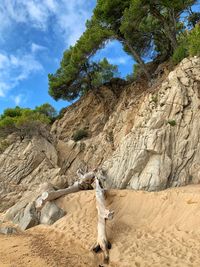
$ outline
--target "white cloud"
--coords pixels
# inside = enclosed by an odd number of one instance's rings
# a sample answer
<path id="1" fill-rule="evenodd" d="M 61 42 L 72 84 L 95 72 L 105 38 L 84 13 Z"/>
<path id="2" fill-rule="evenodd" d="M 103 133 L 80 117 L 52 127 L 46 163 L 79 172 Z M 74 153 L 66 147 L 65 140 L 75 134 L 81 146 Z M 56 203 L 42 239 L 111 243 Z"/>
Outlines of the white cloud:
<path id="1" fill-rule="evenodd" d="M 10 38 L 12 31 L 18 31 L 23 24 L 28 31 L 33 28 L 38 30 L 40 33 L 45 32 L 44 34 L 54 31 L 56 34 L 59 42 L 64 40 L 65 46 L 73 45 L 85 29 L 85 23 L 91 14 L 91 3 L 96 0 L 16 0 L 0 0 L 0 19 L 1 23 L 0 32 L 0 42 L 3 40 L 7 41 L 7 36 Z M 44 71 L 42 64 L 37 59 L 40 51 L 47 49 L 47 48 L 33 41 L 32 42 L 29 52 L 20 53 L 24 48 L 18 47 L 17 53 L 7 53 L 4 47 L 4 51 L 0 50 L 0 97 L 5 97 L 8 91 L 16 87 L 22 81 L 29 78 L 34 73 Z M 20 100 L 19 95 L 14 101 L 19 102 Z"/>
<path id="2" fill-rule="evenodd" d="M 57 18 L 57 23 L 60 28 L 65 39 L 66 39 L 66 43 L 69 45 L 73 45 L 76 41 L 81 35 L 85 29 L 85 24 L 86 20 L 90 18 L 91 12 L 90 10 L 89 12 L 88 4 L 87 6 L 88 1 L 79 0 L 73 1 L 75 0 L 62 0 L 64 9 Z"/>
<path id="3" fill-rule="evenodd" d="M 43 51 L 47 49 L 45 46 L 39 45 L 35 43 L 32 43 L 31 45 L 31 49 L 32 53 L 36 53 L 40 51 Z"/>
<path id="4" fill-rule="evenodd" d="M 0 53 L 0 95 L 1 97 L 5 97 L 7 92 L 11 89 L 15 87 L 22 81 L 26 79 L 31 75 L 36 72 L 40 72 L 43 71 L 43 67 L 41 64 L 35 57 L 32 53 L 18 56 L 14 55 L 9 55 L 5 53 Z"/>
<path id="5" fill-rule="evenodd" d="M 112 64 L 115 64 L 120 65 L 121 64 L 122 65 L 127 64 L 127 63 L 129 59 L 129 57 L 125 56 L 121 56 L 123 57 L 109 58 L 108 57 L 108 61 Z"/>
<path id="6" fill-rule="evenodd" d="M 88 6 L 91 5 L 91 1 L 79 0 L 40 0 L 42 1 L 34 0 L 1 0 L 0 15 L 1 26 L 0 31 L 0 35 L 6 34 L 6 30 L 17 23 L 24 23 L 28 25 L 28 27 L 33 27 L 43 31 L 47 30 L 50 27 L 54 27 L 56 31 L 60 33 L 64 39 L 66 44 L 70 45 L 75 43 L 85 29 L 85 24 L 86 20 L 90 17 L 91 13 L 91 8 Z"/>
<path id="7" fill-rule="evenodd" d="M 17 106 L 22 102 L 23 97 L 24 96 L 20 94 L 18 95 L 13 97 L 13 99 L 15 103 L 16 107 Z"/>

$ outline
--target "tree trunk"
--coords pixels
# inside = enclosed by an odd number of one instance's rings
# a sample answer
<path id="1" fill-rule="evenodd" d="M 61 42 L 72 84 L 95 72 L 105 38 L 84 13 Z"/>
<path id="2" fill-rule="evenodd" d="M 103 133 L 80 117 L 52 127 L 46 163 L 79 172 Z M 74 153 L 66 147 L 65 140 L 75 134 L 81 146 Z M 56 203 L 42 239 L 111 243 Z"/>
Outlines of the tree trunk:
<path id="1" fill-rule="evenodd" d="M 145 74 L 149 82 L 150 80 L 151 82 L 151 77 L 149 72 L 148 71 L 144 62 L 140 56 L 136 51 L 129 43 L 130 42 L 126 41 L 124 42 L 126 46 L 127 46 L 134 58 L 140 66 Z"/>
<path id="2" fill-rule="evenodd" d="M 106 221 L 107 219 L 111 220 L 113 218 L 114 212 L 107 209 L 106 210 L 105 203 L 105 192 L 100 183 L 97 177 L 95 182 L 96 184 L 96 204 L 98 213 L 98 217 L 97 232 L 98 230 L 97 242 L 94 247 L 93 250 L 93 251 L 97 252 L 100 250 L 102 250 L 104 255 L 104 263 L 108 263 L 109 261 L 109 256 L 108 249 L 112 248 L 110 243 L 107 239 L 106 228 Z"/>
<path id="3" fill-rule="evenodd" d="M 176 30 L 176 25 L 174 25 L 174 21 L 172 21 L 173 27 L 172 25 L 172 30 L 171 30 L 169 25 L 169 21 L 167 21 L 163 15 L 155 8 L 157 7 L 151 6 L 150 9 L 150 11 L 152 14 L 154 16 L 163 24 L 165 32 L 166 32 L 166 34 L 171 42 L 171 44 L 173 48 L 174 51 L 177 47 Z M 174 14 L 173 15 L 174 17 Z"/>

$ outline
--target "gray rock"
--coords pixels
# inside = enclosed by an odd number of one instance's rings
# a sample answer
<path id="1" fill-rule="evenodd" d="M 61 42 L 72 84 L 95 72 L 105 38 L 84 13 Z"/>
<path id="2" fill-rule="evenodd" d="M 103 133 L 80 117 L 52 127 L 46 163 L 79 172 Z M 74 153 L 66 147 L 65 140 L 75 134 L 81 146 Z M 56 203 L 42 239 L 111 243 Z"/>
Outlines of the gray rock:
<path id="1" fill-rule="evenodd" d="M 13 234 L 17 233 L 17 229 L 12 227 L 1 227 L 0 229 L 0 233 L 3 234 L 8 235 L 9 234 Z"/>
<path id="2" fill-rule="evenodd" d="M 159 89 L 155 92 L 146 93 L 141 104 L 138 108 L 137 112 L 134 116 L 134 122 L 128 135 L 124 136 L 116 149 L 108 160 L 104 162 L 103 168 L 109 178 L 109 187 L 139 189 L 153 191 L 164 189 L 168 187 L 181 186 L 191 183 L 200 183 L 200 166 L 199 162 L 200 158 L 200 119 L 200 98 L 198 97 L 200 89 L 200 58 L 192 58 L 190 59 L 184 59 L 180 65 L 173 71 L 169 74 L 168 78 Z M 186 73 L 190 67 L 190 74 Z"/>
<path id="3" fill-rule="evenodd" d="M 52 224 L 56 221 L 63 217 L 65 214 L 66 213 L 53 202 L 51 201 L 52 202 L 47 202 L 43 208 L 42 207 L 40 218 L 40 223 L 43 224 L 51 225 Z"/>
<path id="4" fill-rule="evenodd" d="M 19 225 L 20 229 L 25 230 L 37 225 L 38 225 L 39 221 L 38 214 L 35 208 L 35 207 L 34 203 L 29 203 L 26 207 L 24 211 L 23 210 L 23 215 L 19 213 L 18 219 L 19 223 Z"/>
<path id="5" fill-rule="evenodd" d="M 107 183 L 106 188 L 126 188 L 142 190 L 159 190 L 176 186 L 181 186 L 191 183 L 200 183 L 200 119 L 200 57 L 184 59 L 168 76 L 162 83 L 158 80 L 153 88 L 149 89 L 142 84 L 133 84 L 119 88 L 117 96 L 109 87 L 103 86 L 99 91 L 98 97 L 91 92 L 84 96 L 78 101 L 66 109 L 61 119 L 55 121 L 51 129 L 51 138 L 43 136 L 36 136 L 32 138 L 16 139 L 0 156 L 0 213 L 12 207 L 7 214 L 9 218 L 26 229 L 40 222 L 55 221 L 46 215 L 50 211 L 60 218 L 55 208 L 48 207 L 49 211 L 44 211 L 40 220 L 33 207 L 27 206 L 28 203 L 32 203 L 38 196 L 30 197 L 28 193 L 32 194 L 38 190 L 40 184 L 51 182 L 55 188 L 63 188 L 74 183 L 77 178 L 76 173 L 77 169 L 86 167 L 90 170 L 99 166 L 103 168 Z M 78 142 L 71 141 L 72 134 L 79 129 L 88 129 L 89 137 Z"/>

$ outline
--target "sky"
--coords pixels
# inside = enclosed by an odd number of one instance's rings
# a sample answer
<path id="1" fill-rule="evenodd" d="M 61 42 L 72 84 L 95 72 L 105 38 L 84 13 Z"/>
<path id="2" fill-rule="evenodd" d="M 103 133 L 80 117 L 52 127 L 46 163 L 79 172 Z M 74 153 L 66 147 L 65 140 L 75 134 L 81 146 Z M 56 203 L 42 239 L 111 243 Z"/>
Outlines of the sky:
<path id="1" fill-rule="evenodd" d="M 0 103 L 0 115 L 5 108 L 18 106 L 33 108 L 47 102 L 54 106 L 59 111 L 62 107 L 66 107 L 70 103 L 62 100 L 56 101 L 48 95 L 48 73 L 55 73 L 59 65 L 63 53 L 70 45 L 74 45 L 85 29 L 85 22 L 92 16 L 92 11 L 96 4 L 96 0 L 1 0 L 0 7 Z M 107 56 L 110 63 L 119 65 L 119 71 L 121 77 L 125 77 L 127 73 L 131 73 L 134 61 L 122 49 L 120 43 L 114 41 L 109 43 L 100 51 L 94 56 L 97 60 Z"/>

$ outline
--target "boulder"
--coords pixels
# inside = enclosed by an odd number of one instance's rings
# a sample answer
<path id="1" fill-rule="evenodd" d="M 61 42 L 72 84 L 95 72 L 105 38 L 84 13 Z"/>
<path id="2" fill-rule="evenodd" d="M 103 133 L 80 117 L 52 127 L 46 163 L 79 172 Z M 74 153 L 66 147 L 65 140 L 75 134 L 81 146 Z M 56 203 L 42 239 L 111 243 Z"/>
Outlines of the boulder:
<path id="1" fill-rule="evenodd" d="M 43 224 L 51 225 L 52 224 L 61 218 L 65 215 L 65 212 L 54 203 L 56 202 L 50 201 L 52 202 L 47 202 L 44 206 L 41 211 L 40 218 L 40 223 Z"/>
<path id="2" fill-rule="evenodd" d="M 18 215 L 17 213 L 17 219 L 19 222 L 19 226 L 21 230 L 25 230 L 30 228 L 39 224 L 39 219 L 38 212 L 36 211 L 34 203 L 29 203 L 24 210 L 25 211 L 21 211 Z"/>

